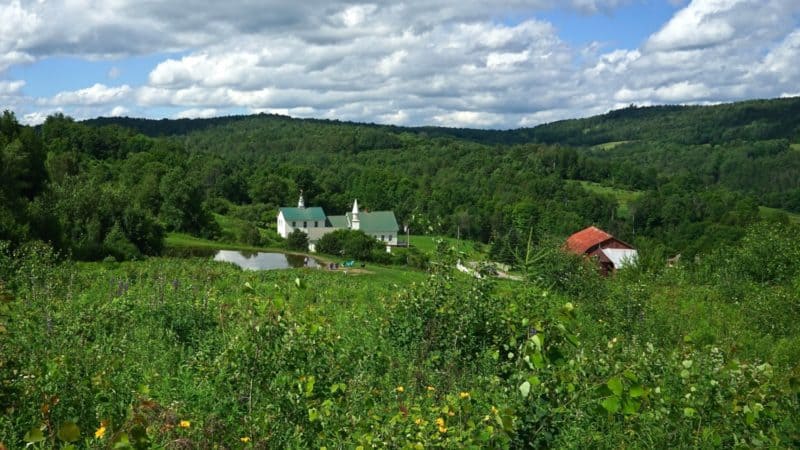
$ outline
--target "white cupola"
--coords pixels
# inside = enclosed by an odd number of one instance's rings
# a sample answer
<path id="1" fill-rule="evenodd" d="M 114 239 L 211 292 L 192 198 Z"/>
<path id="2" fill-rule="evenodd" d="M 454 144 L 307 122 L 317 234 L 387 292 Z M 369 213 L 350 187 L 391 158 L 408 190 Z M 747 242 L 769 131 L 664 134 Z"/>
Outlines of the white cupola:
<path id="1" fill-rule="evenodd" d="M 301 189 L 298 203 L 298 208 L 305 208 L 303 193 Z"/>

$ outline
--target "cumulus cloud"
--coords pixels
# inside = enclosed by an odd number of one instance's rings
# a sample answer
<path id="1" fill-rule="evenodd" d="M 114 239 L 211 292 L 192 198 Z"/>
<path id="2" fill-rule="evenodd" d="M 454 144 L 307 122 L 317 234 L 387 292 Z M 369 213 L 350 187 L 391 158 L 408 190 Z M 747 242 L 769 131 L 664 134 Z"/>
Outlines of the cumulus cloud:
<path id="1" fill-rule="evenodd" d="M 109 116 L 114 117 L 118 117 L 127 115 L 129 113 L 129 109 L 123 106 L 115 106 L 108 114 Z"/>
<path id="2" fill-rule="evenodd" d="M 217 110 L 213 108 L 197 109 L 196 108 L 182 111 L 177 114 L 173 117 L 177 119 L 186 118 L 208 118 L 213 117 L 217 114 Z"/>
<path id="3" fill-rule="evenodd" d="M 20 121 L 24 124 L 32 126 L 40 125 L 45 121 L 48 116 L 59 112 L 63 112 L 63 110 L 57 109 L 47 110 L 37 111 L 25 114 Z"/>
<path id="4" fill-rule="evenodd" d="M 415 125 L 426 124 L 480 127 L 515 127 L 598 113 L 626 104 L 702 103 L 795 93 L 800 82 L 800 32 L 797 21 L 800 3 L 795 0 L 670 0 L 679 9 L 663 26 L 653 32 L 640 48 L 604 48 L 597 42 L 579 48 L 567 43 L 553 24 L 536 18 L 540 11 L 565 5 L 580 14 L 604 13 L 637 0 L 509 0 L 501 6 L 487 2 L 456 0 L 409 0 L 405 2 L 336 0 L 295 2 L 234 0 L 226 3 L 191 0 L 182 2 L 82 1 L 12 2 L 0 6 L 0 70 L 55 55 L 72 55 L 87 58 L 117 58 L 131 55 L 178 51 L 182 56 L 166 59 L 152 68 L 145 85 L 96 85 L 29 102 L 44 108 L 59 107 L 74 115 L 119 114 L 168 108 L 182 111 L 175 117 L 203 117 L 235 111 L 272 112 L 297 116 Z M 0 86 L 0 95 L 20 95 L 21 86 L 12 89 L 9 80 Z M 120 74 L 112 68 L 107 79 L 114 80 Z M 515 17 L 515 21 L 499 21 L 497 17 Z"/>
<path id="5" fill-rule="evenodd" d="M 24 80 L 4 81 L 0 79 L 0 97 L 5 96 L 14 95 L 18 94 L 26 83 Z"/>
<path id="6" fill-rule="evenodd" d="M 111 87 L 98 83 L 88 88 L 72 91 L 61 92 L 49 99 L 42 100 L 41 103 L 45 104 L 63 106 L 69 106 L 82 105 L 86 106 L 97 105 L 103 105 L 111 103 L 117 103 L 127 100 L 132 90 L 129 85 Z"/>

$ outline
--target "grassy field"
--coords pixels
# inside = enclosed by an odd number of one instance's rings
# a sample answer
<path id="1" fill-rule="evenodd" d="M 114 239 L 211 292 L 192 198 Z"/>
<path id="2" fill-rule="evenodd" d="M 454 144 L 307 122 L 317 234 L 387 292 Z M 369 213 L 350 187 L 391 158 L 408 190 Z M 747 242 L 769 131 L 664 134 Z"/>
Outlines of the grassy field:
<path id="1" fill-rule="evenodd" d="M 792 143 L 794 144 L 790 144 L 790 148 L 793 150 L 798 151 L 800 151 L 800 143 Z"/>
<path id="2" fill-rule="evenodd" d="M 233 244 L 209 240 L 181 233 L 169 233 L 165 241 L 167 248 L 167 254 L 171 253 L 169 249 L 176 249 L 180 255 L 180 250 L 202 249 L 217 250 L 237 250 L 242 251 L 287 253 L 287 249 L 251 246 L 239 244 Z M 384 266 L 367 262 L 366 270 L 349 271 L 349 275 L 364 275 L 373 278 L 375 282 L 396 283 L 401 285 L 423 280 L 426 276 L 424 271 L 401 266 Z M 337 256 L 315 253 L 307 253 L 292 251 L 291 253 L 310 256 L 324 263 L 334 262 L 341 263 L 345 260 Z"/>
<path id="3" fill-rule="evenodd" d="M 759 212 L 762 217 L 766 218 L 775 216 L 781 214 L 786 214 L 790 222 L 800 224 L 800 214 L 794 213 L 789 212 L 781 209 L 767 207 L 763 206 L 759 206 Z"/>
<path id="4" fill-rule="evenodd" d="M 367 265 L 368 273 L 303 269 L 246 271 L 205 258 L 153 257 L 143 261 L 78 263 L 53 259 L 43 248 L 12 258 L 0 251 L 0 401 L 6 414 L 0 415 L 0 448 L 162 448 L 529 448 L 731 448 L 740 447 L 797 448 L 800 425 L 797 379 L 800 350 L 796 280 L 800 273 L 800 244 L 781 231 L 766 229 L 724 255 L 725 265 L 708 258 L 698 270 L 681 267 L 652 273 L 624 272 L 606 280 L 578 263 L 549 272 L 543 268 L 541 283 L 477 280 L 453 270 L 451 264 L 433 264 L 431 272 Z M 765 282 L 758 268 L 782 269 Z M 775 242 L 779 252 L 762 252 L 763 242 Z"/>
<path id="5" fill-rule="evenodd" d="M 168 233 L 165 239 L 165 245 L 169 248 L 198 248 L 221 249 L 252 251 L 286 251 L 277 248 L 273 248 L 254 246 L 237 243 L 233 243 L 210 240 L 183 233 Z"/>
<path id="6" fill-rule="evenodd" d="M 635 142 L 633 141 L 628 140 L 624 141 L 616 141 L 599 144 L 596 145 L 590 148 L 594 149 L 605 150 L 610 150 L 616 148 L 616 147 L 630 142 Z"/>
<path id="7" fill-rule="evenodd" d="M 465 255 L 466 259 L 471 260 L 481 260 L 485 259 L 485 253 L 482 244 L 468 240 L 459 240 L 451 237 L 427 235 L 410 235 L 411 245 L 430 255 L 434 255 L 439 241 L 444 241 L 457 252 Z"/>
<path id="8" fill-rule="evenodd" d="M 614 198 L 618 201 L 617 215 L 621 218 L 629 218 L 630 211 L 629 208 L 630 203 L 632 202 L 642 195 L 642 192 L 621 189 L 603 185 L 597 183 L 585 181 L 577 181 L 582 187 L 588 190 L 599 194 L 612 196 Z"/>

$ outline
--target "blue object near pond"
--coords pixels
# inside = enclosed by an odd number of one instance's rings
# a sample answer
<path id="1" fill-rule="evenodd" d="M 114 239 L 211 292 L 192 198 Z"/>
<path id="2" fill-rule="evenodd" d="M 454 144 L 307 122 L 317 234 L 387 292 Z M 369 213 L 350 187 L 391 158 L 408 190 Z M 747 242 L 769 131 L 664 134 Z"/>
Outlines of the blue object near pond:
<path id="1" fill-rule="evenodd" d="M 214 256 L 214 260 L 233 263 L 245 270 L 275 270 L 307 267 L 316 268 L 320 267 L 318 261 L 304 255 L 277 253 L 251 252 L 242 251 L 220 250 Z"/>

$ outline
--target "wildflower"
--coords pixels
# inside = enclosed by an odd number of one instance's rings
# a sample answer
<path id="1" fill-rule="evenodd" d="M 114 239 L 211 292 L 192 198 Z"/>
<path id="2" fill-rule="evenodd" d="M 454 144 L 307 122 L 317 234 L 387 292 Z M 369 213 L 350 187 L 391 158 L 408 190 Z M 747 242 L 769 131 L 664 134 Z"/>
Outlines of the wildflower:
<path id="1" fill-rule="evenodd" d="M 446 433 L 447 431 L 447 427 L 445 426 L 445 422 L 443 418 L 437 418 L 436 420 L 436 424 L 440 433 Z"/>
<path id="2" fill-rule="evenodd" d="M 421 426 L 423 423 L 423 419 L 421 418 L 416 418 L 414 422 L 416 425 Z"/>
<path id="3" fill-rule="evenodd" d="M 427 391 L 431 392 L 435 391 L 435 388 L 432 386 L 427 386 Z"/>
<path id="4" fill-rule="evenodd" d="M 399 386 L 395 388 L 396 392 L 401 393 L 405 392 L 404 391 L 404 387 L 403 386 Z"/>
<path id="5" fill-rule="evenodd" d="M 468 392 L 460 392 L 459 396 L 461 400 L 462 399 L 469 399 L 470 397 L 470 393 Z"/>
<path id="6" fill-rule="evenodd" d="M 497 414 L 498 413 L 498 409 L 494 406 L 491 407 L 491 411 L 493 414 Z"/>
<path id="7" fill-rule="evenodd" d="M 187 420 L 181 420 L 179 424 L 179 427 L 184 428 L 190 428 L 191 424 L 191 422 Z"/>
<path id="8" fill-rule="evenodd" d="M 250 442 L 250 438 L 246 436 L 241 438 L 240 437 L 240 441 L 244 443 L 246 443 Z"/>
<path id="9" fill-rule="evenodd" d="M 100 439 L 104 437 L 106 431 L 106 427 L 102 425 L 95 431 L 95 438 Z"/>

